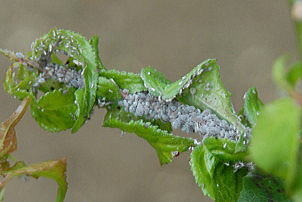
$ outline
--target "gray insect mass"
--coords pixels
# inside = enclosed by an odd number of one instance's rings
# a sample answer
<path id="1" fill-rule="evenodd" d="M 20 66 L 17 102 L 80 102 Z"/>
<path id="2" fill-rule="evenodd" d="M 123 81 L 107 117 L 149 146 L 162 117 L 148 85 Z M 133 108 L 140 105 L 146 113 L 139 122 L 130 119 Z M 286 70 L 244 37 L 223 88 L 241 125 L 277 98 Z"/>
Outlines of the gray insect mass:
<path id="1" fill-rule="evenodd" d="M 241 133 L 234 127 L 224 120 L 219 119 L 211 110 L 207 109 L 202 111 L 192 106 L 182 104 L 174 100 L 170 101 L 165 101 L 160 99 L 159 97 L 153 96 L 148 93 L 144 93 L 128 94 L 126 90 L 123 93 L 124 99 L 119 102 L 119 104 L 124 110 L 133 114 L 137 116 L 142 116 L 148 119 L 159 119 L 166 122 L 171 122 L 173 129 L 179 129 L 186 133 L 197 133 L 201 134 L 203 138 L 209 137 L 226 138 L 233 141 L 238 141 L 241 135 Z M 246 133 L 242 136 L 248 139 L 250 135 L 250 131 L 247 127 Z M 247 144 L 247 140 L 245 141 Z"/>
<path id="2" fill-rule="evenodd" d="M 40 73 L 35 84 L 38 85 L 45 82 L 50 79 L 54 81 L 57 81 L 65 84 L 70 87 L 81 88 L 84 84 L 83 79 L 81 74 L 82 73 L 70 68 L 66 68 L 65 66 L 52 63 L 48 64 L 43 68 L 43 72 Z"/>

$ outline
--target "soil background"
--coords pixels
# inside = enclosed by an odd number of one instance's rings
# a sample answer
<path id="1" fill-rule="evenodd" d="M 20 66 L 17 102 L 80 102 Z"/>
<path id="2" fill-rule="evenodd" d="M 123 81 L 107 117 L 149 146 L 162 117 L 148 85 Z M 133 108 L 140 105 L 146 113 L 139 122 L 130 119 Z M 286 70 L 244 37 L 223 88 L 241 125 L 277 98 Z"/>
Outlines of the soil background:
<path id="1" fill-rule="evenodd" d="M 271 69 L 273 62 L 277 57 L 286 53 L 295 54 L 295 38 L 287 2 L 283 0 L 176 0 L 20 0 L 0 0 L 0 47 L 18 51 L 29 51 L 31 42 L 55 27 L 74 30 L 88 37 L 97 35 L 101 38 L 100 53 L 105 65 L 109 68 L 134 72 L 139 72 L 142 67 L 152 66 L 163 72 L 170 80 L 176 80 L 207 58 L 217 58 L 221 68 L 221 76 L 227 88 L 232 92 L 234 104 L 237 110 L 241 107 L 243 94 L 251 86 L 256 86 L 263 101 L 268 102 L 277 96 L 271 77 Z M 77 134 L 72 134 L 68 131 L 58 134 L 53 134 L 43 131 L 28 113 L 17 128 L 19 150 L 13 156 L 29 163 L 39 162 L 64 157 L 68 158 L 68 175 L 69 188 L 65 202 L 97 202 L 101 201 L 112 202 L 190 202 L 211 201 L 202 195 L 201 191 L 195 183 L 190 170 L 188 153 L 181 154 L 173 163 L 161 167 L 154 151 L 148 143 L 132 134 L 121 135 L 118 129 L 101 128 L 104 111 L 96 109 L 91 120 L 84 125 Z M 37 179 L 15 179 L 7 186 L 5 202 L 51 202 L 55 199 L 56 185 L 53 181 L 43 178 Z M 0 120 L 5 120 L 20 102 L 5 93 L 1 83 L 0 96 Z M 4 80 L 5 70 L 9 63 L 7 59 L 0 56 L 0 82 Z"/>

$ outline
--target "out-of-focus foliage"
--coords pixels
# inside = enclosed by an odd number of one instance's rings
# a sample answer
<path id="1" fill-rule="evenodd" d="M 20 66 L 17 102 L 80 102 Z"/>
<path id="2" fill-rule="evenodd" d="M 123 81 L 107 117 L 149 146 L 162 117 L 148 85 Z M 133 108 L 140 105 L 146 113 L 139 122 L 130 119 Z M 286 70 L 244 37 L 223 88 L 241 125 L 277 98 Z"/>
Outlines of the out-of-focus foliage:
<path id="1" fill-rule="evenodd" d="M 302 99 L 299 89 L 299 83 L 302 77 L 302 63 L 298 62 L 286 71 L 285 64 L 285 58 L 280 58 L 274 66 L 273 77 L 279 87 L 287 93 L 288 97 L 280 99 L 266 105 L 260 100 L 256 88 L 251 88 L 245 93 L 243 106 L 239 113 L 235 112 L 231 100 L 231 94 L 224 86 L 220 78 L 219 67 L 215 59 L 209 59 L 198 65 L 180 79 L 174 82 L 169 80 L 162 73 L 151 67 L 144 67 L 139 74 L 114 70 L 105 68 L 99 56 L 98 43 L 98 37 L 93 37 L 88 40 L 80 34 L 71 31 L 60 29 L 53 29 L 47 34 L 38 39 L 33 43 L 31 51 L 25 55 L 1 49 L 0 52 L 11 60 L 12 64 L 8 67 L 4 84 L 5 90 L 14 97 L 23 101 L 20 108 L 5 122 L 1 126 L 0 158 L 1 162 L 0 173 L 4 178 L 1 185 L 0 200 L 4 192 L 4 185 L 14 176 L 25 175 L 36 177 L 46 177 L 54 179 L 58 185 L 57 202 L 63 201 L 67 188 L 67 184 L 65 175 L 66 163 L 65 159 L 29 165 L 19 161 L 11 165 L 8 157 L 16 148 L 16 138 L 14 127 L 24 114 L 26 107 L 30 103 L 31 113 L 38 124 L 44 129 L 51 132 L 57 132 L 70 129 L 72 133 L 77 132 L 80 128 L 90 117 L 95 106 L 102 107 L 108 110 L 102 126 L 120 129 L 124 132 L 133 133 L 147 141 L 155 150 L 161 164 L 169 163 L 182 152 L 191 151 L 190 160 L 191 169 L 196 182 L 200 187 L 204 194 L 217 201 L 302 201 L 301 109 Z M 222 125 L 226 123 L 239 135 L 232 139 L 223 134 L 217 137 L 208 137 L 206 133 L 195 139 L 188 136 L 183 137 L 173 134 L 171 123 L 160 119 L 148 120 L 148 117 L 138 116 L 125 111 L 120 105 L 126 95 L 141 92 L 148 93 L 164 102 L 178 102 L 179 106 L 188 105 L 199 112 L 207 109 L 217 115 Z M 71 76 L 77 73 L 77 86 L 62 81 L 62 76 Z M 154 109 L 166 113 L 167 109 L 162 105 L 163 109 Z M 137 107 L 137 100 L 133 100 L 133 107 Z M 66 61 L 62 60 L 61 55 L 66 55 Z M 204 125 L 208 120 L 204 120 L 199 123 Z M 62 69 L 49 68 L 58 66 Z M 219 123 L 212 127 L 220 127 Z"/>

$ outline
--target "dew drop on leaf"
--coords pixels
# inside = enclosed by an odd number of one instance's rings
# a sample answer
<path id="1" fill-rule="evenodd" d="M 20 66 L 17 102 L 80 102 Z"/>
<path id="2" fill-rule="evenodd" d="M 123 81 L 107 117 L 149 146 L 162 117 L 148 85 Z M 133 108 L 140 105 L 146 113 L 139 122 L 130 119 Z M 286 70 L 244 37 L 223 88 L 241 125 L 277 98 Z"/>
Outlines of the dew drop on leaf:
<path id="1" fill-rule="evenodd" d="M 196 93 L 196 89 L 194 88 L 190 88 L 190 93 L 193 95 L 197 94 Z"/>

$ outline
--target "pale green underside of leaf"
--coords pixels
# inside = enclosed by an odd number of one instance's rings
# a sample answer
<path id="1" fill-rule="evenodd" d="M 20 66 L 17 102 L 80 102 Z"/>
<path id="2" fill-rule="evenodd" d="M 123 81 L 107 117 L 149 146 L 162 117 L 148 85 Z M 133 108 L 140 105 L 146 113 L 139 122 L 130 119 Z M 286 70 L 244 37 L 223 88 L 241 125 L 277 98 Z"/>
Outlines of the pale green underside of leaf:
<path id="1" fill-rule="evenodd" d="M 105 127 L 118 128 L 126 132 L 130 133 L 134 133 L 138 136 L 146 140 L 156 151 L 159 158 L 161 164 L 170 163 L 173 159 L 173 152 L 182 152 L 187 151 L 190 147 L 194 146 L 194 142 L 192 139 L 188 138 L 179 137 L 169 133 L 166 131 L 161 129 L 157 126 L 154 125 L 150 122 L 143 121 L 142 119 L 137 119 L 130 114 L 126 112 L 119 110 L 109 110 L 106 115 L 104 121 L 103 126 Z"/>
<path id="2" fill-rule="evenodd" d="M 253 131 L 253 137 L 251 142 L 250 151 L 253 161 L 262 169 L 269 173 L 279 177 L 285 181 L 286 188 L 289 188 L 294 179 L 297 163 L 297 159 L 299 144 L 299 138 L 301 111 L 294 101 L 289 98 L 283 98 L 266 105 L 261 112 L 258 118 L 257 123 Z"/>

